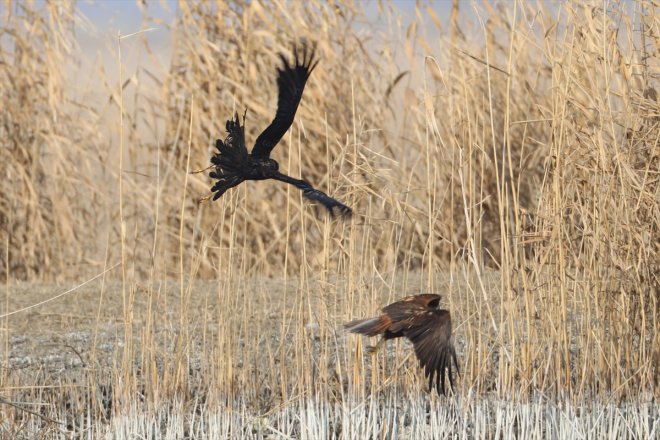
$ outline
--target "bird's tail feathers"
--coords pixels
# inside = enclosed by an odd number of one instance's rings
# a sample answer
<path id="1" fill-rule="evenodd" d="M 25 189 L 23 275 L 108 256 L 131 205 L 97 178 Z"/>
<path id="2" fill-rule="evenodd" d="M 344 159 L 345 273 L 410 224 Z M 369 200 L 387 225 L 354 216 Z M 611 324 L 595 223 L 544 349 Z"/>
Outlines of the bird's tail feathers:
<path id="1" fill-rule="evenodd" d="M 345 328 L 348 332 L 363 334 L 369 336 L 375 336 L 384 333 L 391 323 L 390 319 L 386 316 L 381 316 L 379 317 L 355 320 L 345 324 Z"/>

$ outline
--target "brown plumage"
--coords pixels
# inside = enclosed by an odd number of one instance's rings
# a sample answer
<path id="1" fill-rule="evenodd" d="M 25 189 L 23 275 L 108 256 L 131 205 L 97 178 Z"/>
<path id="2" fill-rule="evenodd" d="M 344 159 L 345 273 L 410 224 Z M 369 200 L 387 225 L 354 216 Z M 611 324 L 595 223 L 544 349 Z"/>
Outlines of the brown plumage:
<path id="1" fill-rule="evenodd" d="M 446 310 L 439 309 L 440 295 L 434 294 L 419 294 L 406 297 L 383 308 L 380 317 L 356 320 L 345 325 L 346 329 L 351 332 L 372 336 L 382 335 L 382 338 L 376 347 L 369 348 L 373 352 L 387 340 L 400 337 L 405 337 L 413 343 L 416 354 L 428 380 L 430 389 L 435 385 L 438 394 L 445 394 L 445 369 L 449 378 L 449 386 L 453 390 L 452 360 L 458 374 L 459 370 L 455 349 L 452 340 L 452 329 L 450 313 Z"/>

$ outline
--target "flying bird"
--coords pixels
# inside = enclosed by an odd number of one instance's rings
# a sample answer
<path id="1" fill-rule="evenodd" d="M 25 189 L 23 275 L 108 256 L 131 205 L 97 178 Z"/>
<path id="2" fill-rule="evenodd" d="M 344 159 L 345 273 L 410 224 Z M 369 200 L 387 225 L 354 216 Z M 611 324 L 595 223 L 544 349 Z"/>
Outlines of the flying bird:
<path id="1" fill-rule="evenodd" d="M 453 390 L 452 361 L 456 368 L 456 372 L 460 374 L 455 350 L 452 340 L 452 329 L 450 311 L 439 309 L 440 295 L 428 293 L 406 297 L 383 308 L 382 313 L 379 317 L 355 320 L 345 325 L 347 331 L 372 336 L 383 335 L 376 346 L 367 348 L 369 352 L 374 353 L 389 339 L 405 337 L 413 343 L 416 355 L 429 381 L 431 391 L 435 385 L 438 394 L 445 394 L 445 370 L 449 378 L 449 387 Z"/>
<path id="2" fill-rule="evenodd" d="M 294 45 L 294 59 L 291 65 L 283 54 L 279 55 L 283 66 L 277 69 L 278 99 L 276 115 L 270 124 L 258 137 L 250 153 L 248 153 L 245 142 L 245 113 L 242 126 L 237 114 L 226 122 L 227 137 L 224 141 L 217 139 L 216 146 L 218 152 L 212 156 L 210 177 L 217 180 L 211 189 L 213 200 L 217 200 L 228 190 L 247 180 L 258 180 L 275 179 L 293 185 L 303 191 L 303 196 L 313 201 L 319 202 L 325 206 L 333 217 L 336 210 L 342 215 L 351 215 L 352 209 L 317 189 L 306 181 L 294 178 L 279 172 L 279 163 L 270 157 L 271 152 L 291 126 L 302 96 L 307 81 L 318 62 L 315 58 L 315 47 L 310 48 L 304 43 L 301 55 Z"/>

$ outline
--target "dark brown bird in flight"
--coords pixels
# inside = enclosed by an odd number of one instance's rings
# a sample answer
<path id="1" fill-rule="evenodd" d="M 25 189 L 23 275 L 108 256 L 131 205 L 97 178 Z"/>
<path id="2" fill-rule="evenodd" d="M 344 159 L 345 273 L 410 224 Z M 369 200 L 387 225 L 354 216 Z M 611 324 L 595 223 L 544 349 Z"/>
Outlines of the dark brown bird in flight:
<path id="1" fill-rule="evenodd" d="M 440 295 L 434 294 L 419 294 L 406 297 L 383 308 L 380 317 L 356 320 L 345 325 L 346 329 L 351 332 L 370 336 L 383 335 L 377 346 L 367 348 L 369 352 L 375 353 L 387 340 L 404 336 L 412 342 L 418 359 L 429 381 L 429 388 L 433 390 L 434 382 L 438 394 L 445 394 L 445 370 L 449 376 L 449 387 L 453 390 L 452 361 L 456 368 L 456 372 L 460 374 L 455 349 L 452 342 L 452 329 L 450 311 L 439 309 Z"/>
<path id="2" fill-rule="evenodd" d="M 217 180 L 211 189 L 215 201 L 229 189 L 247 180 L 258 180 L 275 179 L 293 185 L 303 191 L 303 196 L 310 200 L 322 203 L 334 217 L 336 209 L 341 215 L 350 215 L 352 211 L 349 207 L 318 190 L 304 180 L 296 179 L 279 172 L 279 165 L 274 159 L 270 158 L 270 154 L 292 124 L 307 81 L 318 62 L 315 58 L 315 46 L 310 49 L 304 43 L 301 55 L 294 46 L 294 62 L 290 65 L 284 55 L 280 54 L 283 67 L 278 69 L 278 101 L 276 115 L 272 122 L 258 137 L 250 153 L 248 153 L 245 142 L 244 125 L 241 124 L 237 113 L 233 119 L 226 122 L 228 135 L 224 142 L 218 138 L 216 142 L 217 153 L 212 156 L 211 161 L 214 168 L 209 177 Z"/>

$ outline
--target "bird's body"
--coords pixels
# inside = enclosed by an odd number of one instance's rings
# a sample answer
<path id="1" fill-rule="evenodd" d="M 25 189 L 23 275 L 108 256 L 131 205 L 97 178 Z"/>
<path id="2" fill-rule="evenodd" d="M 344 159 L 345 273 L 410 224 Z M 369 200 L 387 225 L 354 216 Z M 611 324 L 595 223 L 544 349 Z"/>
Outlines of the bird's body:
<path id="1" fill-rule="evenodd" d="M 294 46 L 294 62 L 291 66 L 284 56 L 280 55 L 284 67 L 278 70 L 278 103 L 276 115 L 270 125 L 259 135 L 251 152 L 248 153 L 245 142 L 244 125 L 241 124 L 237 114 L 225 124 L 228 134 L 224 142 L 218 138 L 216 142 L 217 153 L 212 156 L 211 161 L 214 169 L 209 176 L 217 180 L 211 189 L 215 201 L 229 189 L 247 180 L 260 180 L 275 179 L 293 185 L 302 190 L 304 197 L 322 203 L 333 216 L 336 208 L 342 215 L 351 215 L 351 209 L 347 206 L 316 189 L 306 181 L 293 178 L 280 172 L 278 163 L 269 156 L 271 152 L 292 124 L 308 78 L 318 62 L 314 60 L 314 50 L 309 51 L 308 47 L 304 45 L 301 59 Z"/>
<path id="2" fill-rule="evenodd" d="M 448 374 L 450 388 L 453 388 L 452 361 L 458 373 L 459 369 L 456 354 L 452 340 L 452 329 L 450 312 L 439 308 L 440 295 L 434 294 L 420 294 L 406 297 L 383 308 L 380 317 L 356 320 L 345 325 L 346 329 L 351 332 L 372 336 L 383 335 L 379 345 L 390 339 L 405 337 L 413 343 L 415 351 L 429 381 L 429 385 L 432 389 L 434 384 L 439 394 L 445 394 L 445 370 Z"/>
<path id="3" fill-rule="evenodd" d="M 269 158 L 255 158 L 248 154 L 247 165 L 244 175 L 244 180 L 259 180 L 276 179 L 280 165 L 274 160 Z"/>

